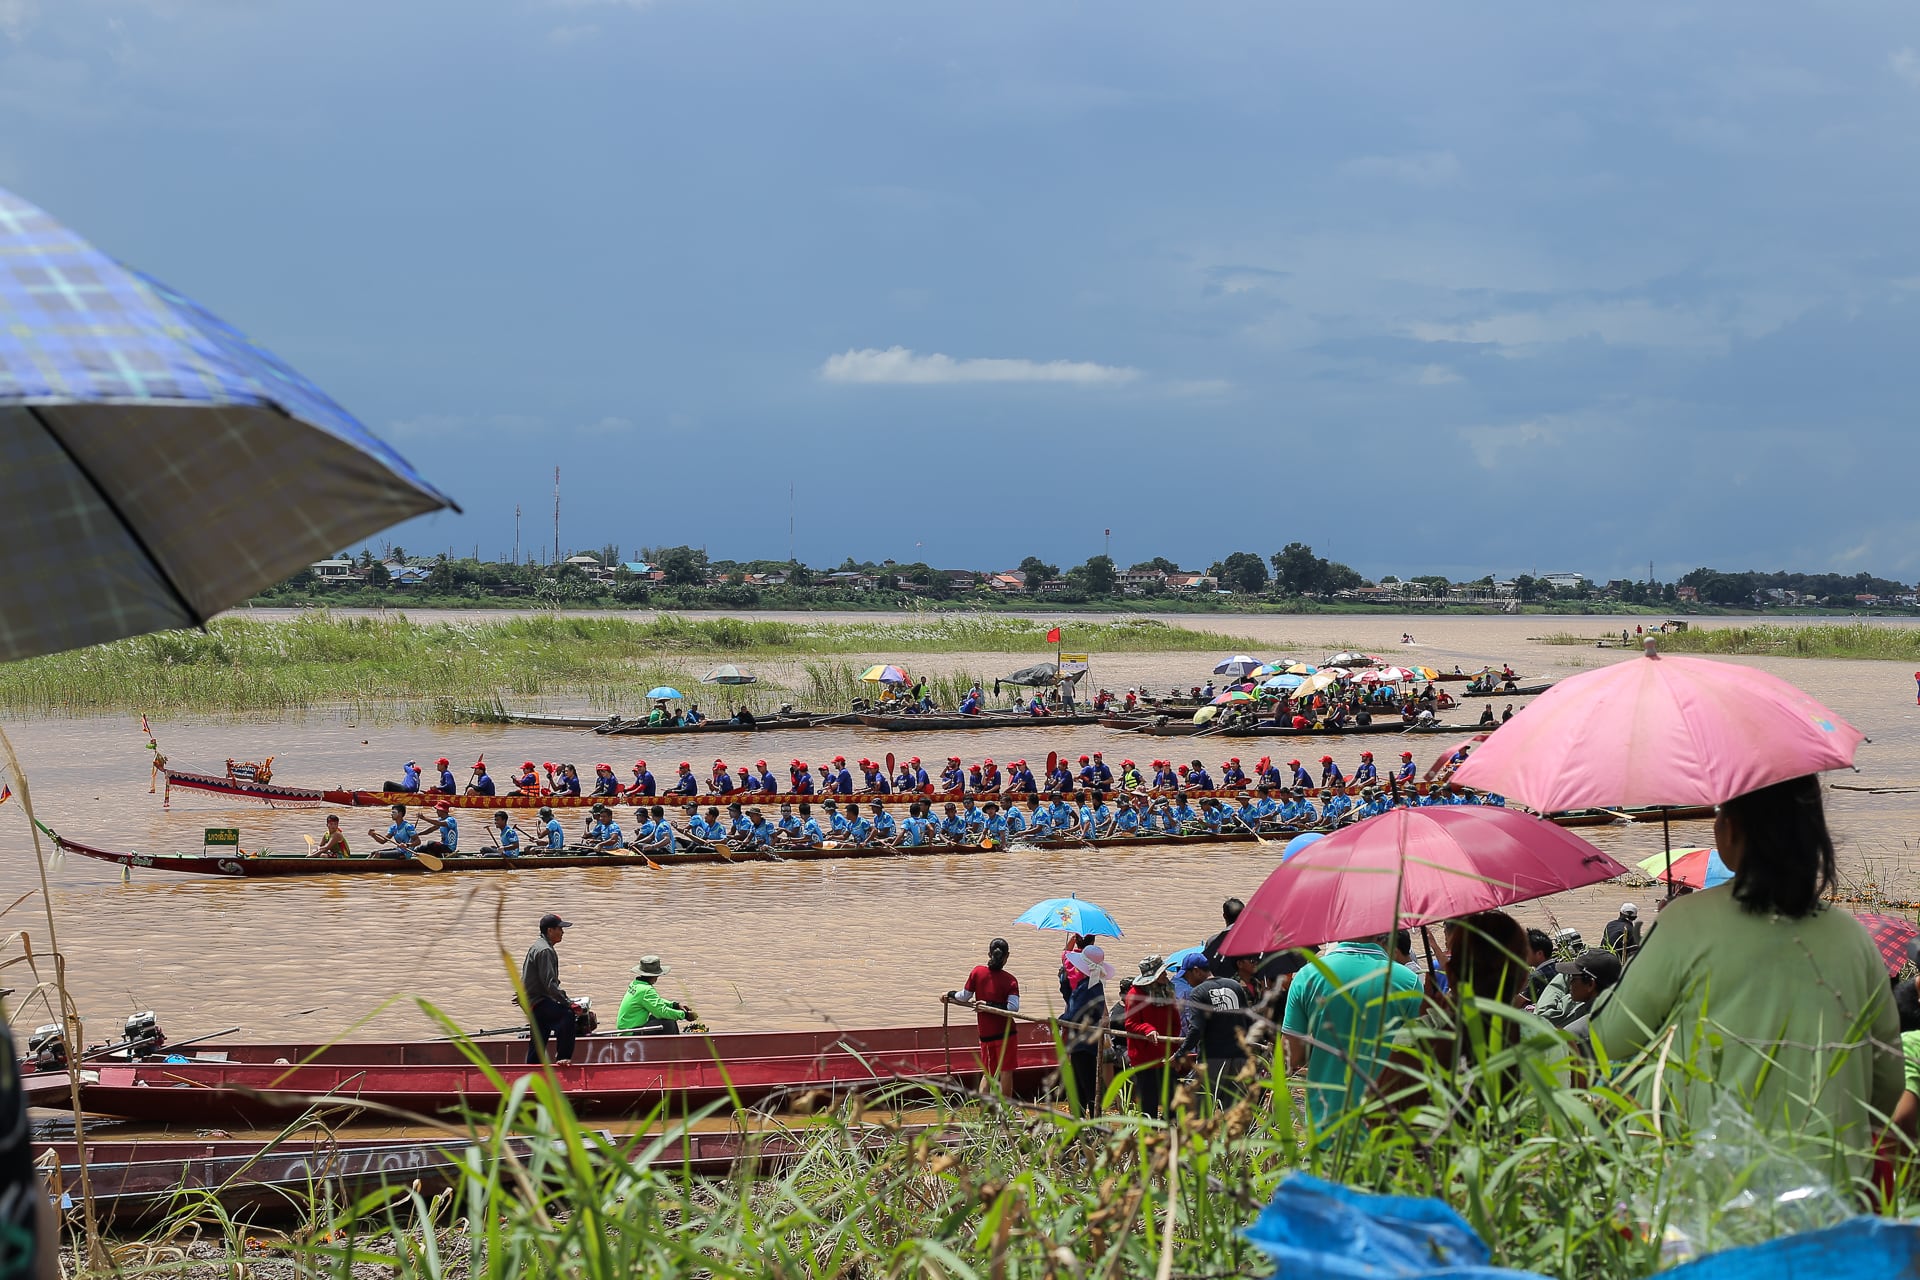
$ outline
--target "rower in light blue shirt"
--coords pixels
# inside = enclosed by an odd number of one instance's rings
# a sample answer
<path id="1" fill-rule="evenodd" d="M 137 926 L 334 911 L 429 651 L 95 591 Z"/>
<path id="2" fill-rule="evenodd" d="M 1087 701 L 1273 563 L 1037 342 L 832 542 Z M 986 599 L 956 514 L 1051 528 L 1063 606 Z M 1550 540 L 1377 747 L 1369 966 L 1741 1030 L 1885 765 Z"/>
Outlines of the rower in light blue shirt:
<path id="1" fill-rule="evenodd" d="M 853 847 L 865 847 L 872 843 L 874 835 L 874 823 L 854 808 L 855 817 L 854 821 L 845 825 L 843 836 Z"/>
<path id="2" fill-rule="evenodd" d="M 1026 817 L 1020 809 L 1010 804 L 1003 819 L 1008 837 L 1012 838 L 1017 837 L 1027 832 L 1030 827 Z"/>
<path id="3" fill-rule="evenodd" d="M 490 838 L 503 856 L 513 857 L 520 855 L 522 838 L 520 831 L 511 824 L 510 816 L 506 810 L 502 810 L 495 813 L 492 824 L 487 828 Z"/>
<path id="4" fill-rule="evenodd" d="M 916 803 L 900 823 L 901 835 L 899 843 L 903 847 L 920 847 L 927 843 L 931 824 L 928 819 L 921 817 Z"/>

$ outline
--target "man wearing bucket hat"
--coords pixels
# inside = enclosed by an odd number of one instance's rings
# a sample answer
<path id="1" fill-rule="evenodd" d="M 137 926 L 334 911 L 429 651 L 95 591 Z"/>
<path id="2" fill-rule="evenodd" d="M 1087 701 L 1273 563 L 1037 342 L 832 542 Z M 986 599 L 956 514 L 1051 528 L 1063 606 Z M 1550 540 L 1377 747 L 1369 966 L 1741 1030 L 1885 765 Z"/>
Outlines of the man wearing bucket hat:
<path id="1" fill-rule="evenodd" d="M 616 1027 L 619 1031 L 646 1034 L 678 1034 L 681 1022 L 692 1022 L 697 1017 L 691 1006 L 670 1002 L 656 990 L 655 983 L 671 970 L 658 955 L 646 955 L 631 969 L 632 981 L 619 1009 Z"/>
<path id="2" fill-rule="evenodd" d="M 1071 991 L 1059 1020 L 1063 1041 L 1068 1052 L 1071 1098 L 1080 1116 L 1100 1115 L 1102 1096 L 1099 1067 L 1104 1028 L 1108 1014 L 1104 982 L 1115 978 L 1115 967 L 1106 961 L 1103 948 L 1095 943 L 1066 953 L 1063 962 L 1082 977 Z"/>
<path id="3" fill-rule="evenodd" d="M 1133 986 L 1127 993 L 1122 1025 L 1129 1036 L 1126 1046 L 1128 1065 L 1134 1072 L 1134 1099 L 1148 1118 L 1158 1118 L 1172 1093 L 1170 1063 L 1180 1046 L 1179 1017 L 1169 967 L 1161 955 L 1150 955 L 1141 961 Z"/>

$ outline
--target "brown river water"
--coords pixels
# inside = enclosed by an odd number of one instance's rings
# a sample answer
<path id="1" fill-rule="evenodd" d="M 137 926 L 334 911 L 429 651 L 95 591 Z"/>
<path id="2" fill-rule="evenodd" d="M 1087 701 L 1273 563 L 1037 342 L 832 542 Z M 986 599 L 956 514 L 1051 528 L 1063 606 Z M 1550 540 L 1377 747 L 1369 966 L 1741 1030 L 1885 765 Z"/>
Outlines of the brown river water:
<path id="1" fill-rule="evenodd" d="M 1106 906 L 1127 931 L 1109 950 L 1125 974 L 1142 955 L 1194 945 L 1218 928 L 1221 900 L 1250 894 L 1278 861 L 1272 846 L 1227 844 L 1163 849 L 992 853 L 835 863 L 678 867 L 661 871 L 531 870 L 500 874 L 235 881 L 135 872 L 70 856 L 49 872 L 60 943 L 92 1039 L 108 1035 L 128 1011 L 154 1008 L 174 1038 L 241 1023 L 249 1040 L 423 1034 L 431 1025 L 414 1001 L 430 1001 L 470 1030 L 514 1022 L 501 945 L 518 961 L 543 911 L 558 911 L 576 924 L 561 950 L 565 986 L 612 1014 L 638 957 L 657 952 L 673 966 L 661 989 L 692 1002 L 715 1030 L 928 1023 L 941 1018 L 938 994 L 959 984 L 994 935 L 1007 936 L 1032 1009 L 1055 993 L 1060 936 L 1011 923 L 1033 901 L 1073 892 Z M 408 757 L 510 765 L 523 759 L 613 763 L 622 776 L 642 757 L 665 779 L 683 757 L 703 773 L 716 754 L 736 762 L 885 754 L 1039 759 L 1103 749 L 1111 762 L 1186 750 L 1181 740 L 1138 740 L 1094 726 L 1052 730 L 893 734 L 857 729 L 652 740 L 519 728 L 362 724 L 334 711 L 265 722 L 156 721 L 161 748 L 182 768 L 275 755 L 275 780 L 294 786 L 376 786 Z M 66 836 L 104 847 L 152 852 L 197 849 L 205 827 L 239 825 L 245 847 L 295 851 L 322 828 L 323 809 L 281 811 L 177 791 L 169 812 L 149 789 L 148 753 L 135 716 L 8 723 L 42 820 Z M 1593 617 L 1232 617 L 1171 622 L 1265 639 L 1264 658 L 1288 654 L 1315 661 L 1348 644 L 1445 669 L 1506 661 L 1527 675 L 1560 676 L 1634 654 L 1529 641 L 1548 632 L 1618 633 L 1622 621 Z M 1903 663 L 1745 658 L 1804 687 L 1870 736 L 1849 785 L 1920 786 L 1920 716 L 1912 673 Z M 1905 899 L 1920 898 L 1915 796 L 1827 791 L 1845 876 Z M 1095 656 L 1095 677 L 1107 688 L 1201 683 L 1224 652 Z M 1517 908 L 1526 924 L 1574 924 L 1592 937 L 1625 898 L 1651 913 L 1656 891 L 1601 885 Z M 38 891 L 33 851 L 16 801 L 0 811 L 0 904 Z M 1580 832 L 1625 863 L 1660 851 L 1662 832 L 1656 823 Z M 917 659 L 926 670 L 1010 671 L 1028 655 L 942 654 Z M 16 1026 L 50 1021 L 43 1003 L 20 1004 L 33 978 L 17 964 L 5 976 Z M 24 930 L 44 957 L 46 923 L 34 898 L 0 918 L 0 931 Z M 1364 745 L 1390 761 L 1402 747 L 1391 736 L 1312 745 L 1351 767 Z M 1209 763 L 1252 746 L 1284 750 L 1284 740 L 1198 743 Z M 382 813 L 353 809 L 343 820 L 357 851 Z M 1432 734 L 1413 747 L 1422 767 L 1459 739 Z M 1710 842 L 1708 823 L 1675 824 L 1676 846 Z M 479 835 L 473 814 L 461 826 L 468 843 Z M 873 656 L 914 663 L 913 653 Z"/>

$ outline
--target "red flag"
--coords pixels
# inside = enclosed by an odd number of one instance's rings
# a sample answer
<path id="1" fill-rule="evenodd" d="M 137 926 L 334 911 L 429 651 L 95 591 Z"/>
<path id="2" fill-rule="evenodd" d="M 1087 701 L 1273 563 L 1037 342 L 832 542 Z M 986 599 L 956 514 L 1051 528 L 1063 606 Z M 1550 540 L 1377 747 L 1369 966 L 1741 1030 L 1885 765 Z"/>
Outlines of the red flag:
<path id="1" fill-rule="evenodd" d="M 1061 642 L 1061 629 L 1057 626 L 1049 630 L 1046 637 L 1046 642 L 1057 644 Z"/>

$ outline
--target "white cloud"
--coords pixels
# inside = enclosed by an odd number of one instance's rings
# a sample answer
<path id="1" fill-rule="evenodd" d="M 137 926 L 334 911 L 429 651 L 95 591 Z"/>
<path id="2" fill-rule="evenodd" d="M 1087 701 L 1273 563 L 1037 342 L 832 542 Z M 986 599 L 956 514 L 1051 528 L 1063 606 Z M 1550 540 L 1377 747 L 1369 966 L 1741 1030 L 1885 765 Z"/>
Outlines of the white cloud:
<path id="1" fill-rule="evenodd" d="M 1895 73 L 1913 85 L 1920 86 L 1920 54 L 1910 47 L 1903 47 L 1890 55 L 1889 62 Z"/>
<path id="2" fill-rule="evenodd" d="M 1343 164 L 1338 171 L 1342 177 L 1389 180 L 1422 187 L 1437 187 L 1458 182 L 1463 175 L 1463 168 L 1457 156 L 1450 150 L 1358 157 Z"/>
<path id="3" fill-rule="evenodd" d="M 35 16 L 36 0 L 0 0 L 0 33 L 14 40 L 20 40 Z"/>
<path id="4" fill-rule="evenodd" d="M 1490 470 L 1501 469 L 1512 462 L 1514 453 L 1539 445 L 1557 443 L 1561 434 L 1546 420 L 1536 420 L 1524 423 L 1496 426 L 1486 425 L 1463 428 L 1458 432 L 1472 452 L 1476 461 L 1482 468 Z"/>
<path id="5" fill-rule="evenodd" d="M 847 383 L 917 385 L 996 382 L 1063 383 L 1082 385 L 1115 385 L 1130 382 L 1139 376 L 1138 369 L 1067 360 L 1037 361 L 1020 358 L 956 358 L 940 353 L 920 355 L 907 348 L 896 346 L 883 350 L 875 348 L 852 350 L 827 358 L 819 372 L 822 380 Z"/>
<path id="6" fill-rule="evenodd" d="M 1422 386 L 1438 386 L 1459 383 L 1465 380 L 1459 374 L 1447 366 L 1439 364 L 1428 364 L 1419 371 L 1416 381 Z"/>

